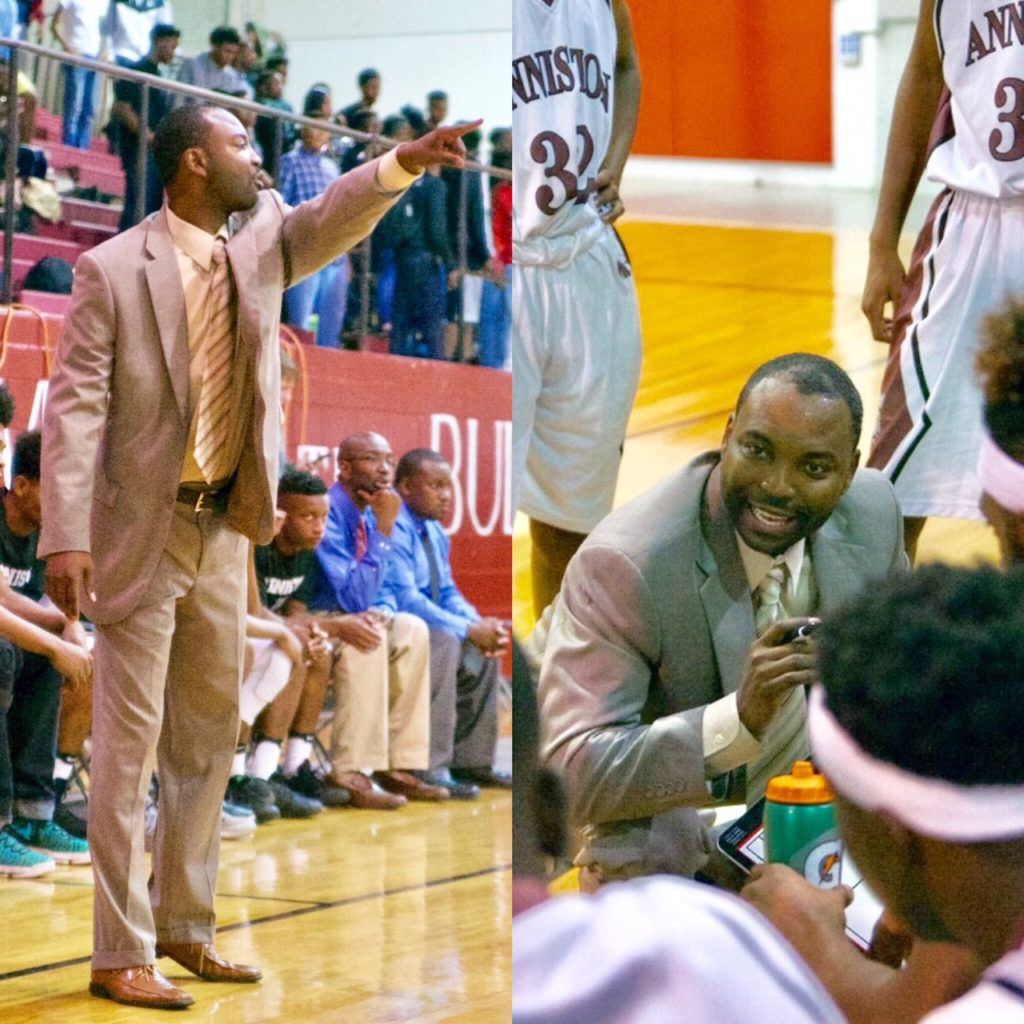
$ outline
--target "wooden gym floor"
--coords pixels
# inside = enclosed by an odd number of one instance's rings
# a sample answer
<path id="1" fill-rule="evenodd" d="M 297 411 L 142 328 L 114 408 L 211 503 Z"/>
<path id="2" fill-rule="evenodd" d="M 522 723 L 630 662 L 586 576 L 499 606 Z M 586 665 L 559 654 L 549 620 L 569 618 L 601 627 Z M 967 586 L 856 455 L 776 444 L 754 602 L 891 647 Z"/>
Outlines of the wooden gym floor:
<path id="1" fill-rule="evenodd" d="M 619 224 L 633 263 L 640 305 L 645 363 L 634 411 L 629 424 L 615 504 L 629 500 L 703 451 L 717 447 L 727 417 L 744 381 L 758 364 L 786 352 L 809 351 L 833 358 L 848 371 L 864 398 L 865 418 L 861 449 L 866 456 L 874 424 L 886 349 L 872 340 L 859 306 L 867 260 L 867 240 L 874 200 L 868 193 L 815 195 L 799 190 L 637 187 L 630 192 L 627 178 L 626 203 L 629 214 Z M 929 522 L 920 542 L 919 559 L 964 562 L 997 558 L 992 534 L 980 523 L 948 520 Z M 514 621 L 521 636 L 533 626 L 529 579 L 529 544 L 525 519 L 519 516 L 514 533 Z M 916 202 L 904 241 L 906 261 L 927 206 L 928 196 Z"/>
<path id="2" fill-rule="evenodd" d="M 165 959 L 158 966 L 197 1000 L 180 1019 L 252 1024 L 269 1021 L 309 1024 L 377 1024 L 381 1022 L 504 1024 L 510 1019 L 511 799 L 509 793 L 486 789 L 477 802 L 449 802 L 442 806 L 412 804 L 394 813 L 328 809 L 310 821 L 279 821 L 262 825 L 251 839 L 223 842 L 217 888 L 218 949 L 230 959 L 261 965 L 264 980 L 258 985 L 213 984 L 199 980 Z M 92 887 L 91 868 L 61 868 L 40 880 L 0 880 L 0 1019 L 7 1024 L 129 1023 L 166 1018 L 166 1012 L 139 1010 L 88 996 Z"/>

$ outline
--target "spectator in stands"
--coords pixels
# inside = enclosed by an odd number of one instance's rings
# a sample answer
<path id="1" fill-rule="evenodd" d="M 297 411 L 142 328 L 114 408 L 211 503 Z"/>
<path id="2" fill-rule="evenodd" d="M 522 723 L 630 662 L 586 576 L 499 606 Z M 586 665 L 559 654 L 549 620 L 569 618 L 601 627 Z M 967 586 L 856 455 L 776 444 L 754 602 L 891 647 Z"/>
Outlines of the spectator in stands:
<path id="1" fill-rule="evenodd" d="M 45 19 L 43 0 L 18 0 L 17 5 L 18 9 L 17 22 L 17 38 L 27 40 L 30 26 L 35 22 L 41 26 Z M 41 42 L 41 31 L 40 37 L 37 41 Z"/>
<path id="2" fill-rule="evenodd" d="M 511 284 L 512 262 L 511 239 L 512 207 L 512 184 L 510 180 L 491 177 L 491 222 L 495 259 L 491 274 L 485 280 L 482 293 L 478 337 L 479 360 L 481 365 L 493 368 L 502 368 L 506 365 L 511 318 Z M 493 130 L 490 137 L 492 166 L 511 169 L 511 130 L 506 127 Z"/>
<path id="3" fill-rule="evenodd" d="M 511 777 L 493 769 L 498 723 L 498 659 L 509 647 L 509 630 L 500 619 L 482 616 L 463 596 L 454 579 L 450 562 L 450 541 L 440 523 L 450 512 L 452 497 L 452 469 L 441 454 L 423 447 L 406 452 L 397 465 L 395 483 L 403 502 L 391 535 L 391 562 L 377 603 L 391 612 L 405 612 L 423 618 L 430 631 L 431 722 L 430 767 L 419 776 L 431 784 L 443 786 L 457 799 L 477 796 L 477 785 L 511 788 Z"/>
<path id="4" fill-rule="evenodd" d="M 353 120 L 359 115 L 371 112 L 380 94 L 381 82 L 381 75 L 376 69 L 366 68 L 361 71 L 357 77 L 357 83 L 361 94 L 358 100 L 343 108 L 340 112 L 348 124 L 354 127 Z"/>
<path id="5" fill-rule="evenodd" d="M 110 114 L 117 127 L 118 146 L 126 180 L 126 189 L 120 227 L 123 231 L 136 223 L 135 207 L 139 186 L 137 178 L 137 153 L 141 123 L 141 86 L 134 81 L 120 80 L 114 84 L 114 103 Z M 134 70 L 166 77 L 180 39 L 180 30 L 172 24 L 159 23 L 153 27 L 150 50 L 144 58 L 130 66 Z M 145 194 L 145 214 L 159 210 L 163 200 L 163 188 L 150 144 L 144 188 Z M 174 94 L 160 89 L 151 89 L 149 95 L 147 137 L 151 144 L 156 126 L 174 105 Z"/>
<path id="6" fill-rule="evenodd" d="M 341 169 L 343 173 L 347 173 L 356 167 L 380 155 L 382 151 L 372 140 L 368 142 L 349 142 L 341 152 Z M 370 110 L 366 110 L 355 113 L 350 119 L 346 119 L 347 126 L 357 131 L 378 135 L 381 131 L 381 123 L 376 113 Z"/>
<path id="7" fill-rule="evenodd" d="M 297 128 L 294 123 L 261 116 L 255 122 L 255 136 L 263 156 L 264 169 L 275 181 L 279 178 L 278 156 L 276 137 L 279 125 L 281 133 L 280 155 L 288 154 L 293 148 L 297 137 Z M 294 113 L 291 104 L 283 98 L 284 77 L 278 70 L 264 70 L 256 77 L 255 94 L 255 101 L 273 109 L 289 113 Z"/>
<path id="8" fill-rule="evenodd" d="M 151 49 L 153 29 L 160 24 L 171 25 L 174 21 L 171 0 L 111 0 L 107 21 L 106 30 L 115 62 L 128 68 L 143 59 Z"/>
<path id="9" fill-rule="evenodd" d="M 395 253 L 395 287 L 390 351 L 394 354 L 444 359 L 444 331 L 446 319 L 447 269 L 454 261 L 447 229 L 446 187 L 434 167 L 423 175 L 381 222 L 379 232 L 381 245 Z"/>
<path id="10" fill-rule="evenodd" d="M 448 799 L 448 790 L 429 784 L 412 773 L 428 769 L 430 714 L 429 647 L 427 627 L 421 619 L 401 612 L 392 616 L 373 608 L 391 557 L 391 539 L 401 500 L 392 487 L 394 461 L 388 441 L 377 433 L 358 433 L 344 439 L 338 449 L 338 479 L 329 491 L 329 514 L 324 537 L 317 549 L 317 569 L 311 608 L 335 616 L 342 612 L 357 616 L 364 629 L 339 648 L 334 673 L 337 706 L 332 733 L 331 757 L 333 782 L 350 791 L 354 807 L 400 808 L 408 799 L 436 801 Z"/>
<path id="11" fill-rule="evenodd" d="M 393 250 L 389 247 L 386 239 L 378 227 L 372 236 L 372 247 L 373 267 L 376 278 L 376 300 L 379 325 L 382 332 L 390 334 L 392 328 L 393 306 L 396 276 L 396 269 Z M 382 135 L 386 138 L 399 142 L 408 141 L 413 138 L 413 131 L 407 119 L 398 113 L 385 118 L 382 127 Z"/>
<path id="12" fill-rule="evenodd" d="M 67 54 L 96 59 L 101 55 L 104 41 L 103 30 L 109 6 L 109 0 L 60 0 L 53 16 L 52 29 L 53 36 Z M 62 70 L 64 81 L 62 140 L 64 144 L 83 149 L 90 148 L 97 95 L 97 75 L 93 70 L 64 63 Z"/>
<path id="13" fill-rule="evenodd" d="M 238 31 L 229 26 L 221 26 L 212 31 L 209 38 L 210 50 L 206 53 L 186 60 L 179 69 L 178 80 L 183 83 L 210 90 L 217 90 L 234 95 L 243 91 L 248 99 L 252 97 L 252 90 L 244 74 L 235 67 L 241 49 L 242 41 Z"/>
<path id="14" fill-rule="evenodd" d="M 89 863 L 88 843 L 71 835 L 53 821 L 56 802 L 53 777 L 61 692 L 61 675 L 68 677 L 69 685 L 85 685 L 91 674 L 91 660 L 80 623 L 70 621 L 51 605 L 41 606 L 45 582 L 45 564 L 35 556 L 41 519 L 39 492 L 40 436 L 37 431 L 24 431 L 17 440 L 12 467 L 12 487 L 0 495 L 0 636 L 5 637 L 0 646 L 0 820 L 6 824 L 0 836 L 0 874 L 29 877 L 52 869 L 54 863 Z"/>
<path id="15" fill-rule="evenodd" d="M 309 330 L 313 313 L 317 315 L 316 342 L 318 346 L 339 348 L 350 274 L 348 256 L 344 255 L 285 292 L 283 318 L 285 323 Z M 301 145 L 282 156 L 278 187 L 284 201 L 290 205 L 297 205 L 322 193 L 339 175 L 338 167 L 325 153 L 331 135 L 324 130 L 303 126 L 300 132 Z"/>
<path id="16" fill-rule="evenodd" d="M 449 98 L 447 93 L 441 90 L 432 90 L 427 96 L 426 130 L 430 131 L 444 123 L 448 116 Z"/>
<path id="17" fill-rule="evenodd" d="M 465 272 L 476 274 L 486 271 L 493 275 L 497 269 L 492 262 L 486 235 L 484 212 L 482 174 L 477 171 L 452 172 L 447 168 L 441 170 L 441 180 L 445 183 L 447 227 L 452 261 L 447 268 L 447 285 L 445 354 L 462 363 L 473 350 L 471 327 L 465 320 Z M 478 160 L 482 133 L 475 129 L 464 137 L 469 159 Z M 465 235 L 464 267 L 461 239 Z M 462 322 L 462 336 L 458 329 Z"/>
<path id="18" fill-rule="evenodd" d="M 277 53 L 266 60 L 264 66 L 265 71 L 274 72 L 280 74 L 283 84 L 287 84 L 289 65 L 289 60 L 286 54 L 282 53 Z"/>

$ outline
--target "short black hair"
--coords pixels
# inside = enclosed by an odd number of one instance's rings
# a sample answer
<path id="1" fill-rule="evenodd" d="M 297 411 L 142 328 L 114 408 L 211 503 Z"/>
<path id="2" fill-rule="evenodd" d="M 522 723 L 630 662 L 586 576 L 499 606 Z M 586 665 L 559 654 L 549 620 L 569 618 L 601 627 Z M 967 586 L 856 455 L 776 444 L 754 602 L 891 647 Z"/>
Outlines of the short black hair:
<path id="1" fill-rule="evenodd" d="M 399 483 L 416 475 L 427 463 L 442 463 L 447 464 L 447 460 L 440 453 L 428 448 L 416 448 L 407 452 L 400 458 L 395 471 L 395 482 Z"/>
<path id="2" fill-rule="evenodd" d="M 5 428 L 9 426 L 14 417 L 15 409 L 15 400 L 13 395 L 5 381 L 0 381 L 0 426 Z"/>
<path id="3" fill-rule="evenodd" d="M 380 78 L 380 74 L 375 68 L 365 68 L 358 73 L 357 80 L 357 84 L 360 88 L 368 82 L 375 78 Z"/>
<path id="4" fill-rule="evenodd" d="M 447 93 L 442 90 L 432 90 L 427 95 L 428 102 L 445 101 L 449 98 Z"/>
<path id="5" fill-rule="evenodd" d="M 393 114 L 386 117 L 382 123 L 381 134 L 387 137 L 393 137 L 400 127 L 408 124 L 407 119 L 399 114 Z"/>
<path id="6" fill-rule="evenodd" d="M 275 71 L 284 66 L 288 66 L 289 62 L 289 58 L 284 54 L 277 54 L 266 59 L 264 67 L 268 71 Z"/>
<path id="7" fill-rule="evenodd" d="M 1024 732 L 1024 567 L 1004 574 L 992 567 L 962 568 L 934 564 L 878 582 L 840 612 L 829 616 L 817 633 L 820 673 L 830 711 L 869 755 L 915 774 L 963 785 L 1024 784 L 1024 745 L 1017 740 Z"/>
<path id="8" fill-rule="evenodd" d="M 278 494 L 319 495 L 326 494 L 328 489 L 322 479 L 314 474 L 298 469 L 291 465 L 287 465 L 280 478 L 278 484 Z"/>
<path id="9" fill-rule="evenodd" d="M 411 127 L 414 134 L 417 138 L 426 133 L 427 129 L 426 119 L 422 111 L 410 104 L 406 104 L 400 110 L 400 114 L 404 117 Z"/>
<path id="10" fill-rule="evenodd" d="M 204 146 L 211 126 L 206 114 L 212 109 L 223 109 L 210 104 L 203 103 L 183 105 L 171 111 L 161 119 L 155 130 L 152 146 L 153 155 L 161 178 L 165 186 L 170 184 L 176 176 L 182 156 L 189 148 Z"/>
<path id="11" fill-rule="evenodd" d="M 330 97 L 331 93 L 325 88 L 314 86 L 309 89 L 304 98 L 303 105 L 303 116 L 323 118 L 323 110 L 324 100 Z"/>
<path id="12" fill-rule="evenodd" d="M 41 433 L 37 430 L 29 430 L 20 433 L 15 443 L 12 464 L 12 478 L 19 476 L 37 482 L 40 478 L 41 452 Z"/>
<path id="13" fill-rule="evenodd" d="M 211 46 L 216 46 L 228 44 L 238 45 L 242 45 L 242 38 L 236 29 L 230 26 L 221 26 L 216 28 L 210 33 L 209 42 Z"/>
<path id="14" fill-rule="evenodd" d="M 166 23 L 159 23 L 154 25 L 150 32 L 150 37 L 152 43 L 164 38 L 180 38 L 181 32 L 177 26 Z"/>
<path id="15" fill-rule="evenodd" d="M 754 388 L 764 380 L 773 377 L 781 377 L 790 381 L 801 395 L 819 395 L 841 400 L 847 405 L 851 416 L 854 450 L 859 442 L 863 420 L 863 404 L 859 392 L 846 372 L 832 360 L 811 353 L 792 353 L 775 358 L 759 366 L 747 381 L 740 393 L 736 406 L 738 412 Z"/>

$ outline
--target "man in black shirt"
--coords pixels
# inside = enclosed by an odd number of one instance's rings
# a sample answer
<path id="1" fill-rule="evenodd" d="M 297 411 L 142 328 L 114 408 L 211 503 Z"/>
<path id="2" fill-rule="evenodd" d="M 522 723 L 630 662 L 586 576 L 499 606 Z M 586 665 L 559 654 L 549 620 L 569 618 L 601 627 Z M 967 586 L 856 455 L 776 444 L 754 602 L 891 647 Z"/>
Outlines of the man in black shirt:
<path id="1" fill-rule="evenodd" d="M 137 178 L 137 155 L 141 125 L 141 107 L 142 85 L 134 81 L 120 80 L 114 84 L 114 103 L 110 113 L 115 126 L 119 150 L 126 178 L 126 188 L 123 211 L 119 227 L 123 231 L 137 222 L 135 207 L 139 186 Z M 151 32 L 151 48 L 149 53 L 137 63 L 130 65 L 131 69 L 154 75 L 163 75 L 171 63 L 180 39 L 180 32 L 175 26 L 161 23 L 156 25 Z M 147 133 L 151 143 L 153 130 L 159 122 L 173 107 L 174 94 L 160 89 L 150 89 L 148 100 Z M 150 148 L 145 185 L 145 212 L 149 214 L 159 209 L 163 199 L 162 183 Z"/>
<path id="2" fill-rule="evenodd" d="M 379 96 L 381 81 L 379 72 L 372 68 L 366 68 L 359 73 L 357 80 L 361 95 L 360 99 L 342 109 L 339 113 L 345 118 L 346 124 L 353 125 L 354 120 L 363 114 L 370 113 Z"/>
<path id="3" fill-rule="evenodd" d="M 76 686 L 88 685 L 90 660 L 82 627 L 51 605 L 40 605 L 45 583 L 45 563 L 35 556 L 41 522 L 39 489 L 40 435 L 36 430 L 20 434 L 14 452 L 11 489 L 0 493 L 0 601 L 5 613 L 0 619 L 0 627 L 18 646 L 4 642 L 0 686 L 0 822 L 9 820 L 0 847 L 0 873 L 24 873 L 10 846 L 12 840 L 54 862 L 80 864 L 89 862 L 89 844 L 67 832 L 53 821 L 55 807 L 54 766 L 61 699 L 62 672 L 74 678 Z M 8 627 L 15 616 L 22 629 L 16 636 Z"/>

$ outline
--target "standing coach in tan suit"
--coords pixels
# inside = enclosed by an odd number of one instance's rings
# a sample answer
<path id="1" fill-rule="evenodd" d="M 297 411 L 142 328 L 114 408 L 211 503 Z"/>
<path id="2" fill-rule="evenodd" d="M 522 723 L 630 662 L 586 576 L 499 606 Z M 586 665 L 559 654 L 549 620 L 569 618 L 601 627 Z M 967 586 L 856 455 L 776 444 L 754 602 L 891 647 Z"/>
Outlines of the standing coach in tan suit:
<path id="1" fill-rule="evenodd" d="M 221 108 L 189 105 L 169 114 L 157 129 L 153 151 L 168 194 L 158 214 L 81 257 L 44 417 L 43 532 L 38 552 L 47 558 L 48 591 L 67 616 L 77 619 L 80 598 L 97 627 L 90 829 L 95 871 L 93 994 L 134 1005 L 179 1009 L 194 1000 L 155 971 L 154 958 L 163 954 L 210 981 L 256 981 L 259 970 L 222 961 L 212 945 L 220 810 L 237 732 L 244 626 L 247 541 L 265 545 L 272 537 L 279 452 L 279 313 L 283 289 L 313 273 L 366 236 L 399 195 L 430 163 L 462 166 L 464 127 L 438 130 L 340 178 L 318 198 L 289 210 L 276 193 L 256 188 L 260 163 L 238 118 Z M 143 807 L 154 766 L 161 782 L 150 891 L 143 845 Z"/>

